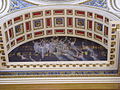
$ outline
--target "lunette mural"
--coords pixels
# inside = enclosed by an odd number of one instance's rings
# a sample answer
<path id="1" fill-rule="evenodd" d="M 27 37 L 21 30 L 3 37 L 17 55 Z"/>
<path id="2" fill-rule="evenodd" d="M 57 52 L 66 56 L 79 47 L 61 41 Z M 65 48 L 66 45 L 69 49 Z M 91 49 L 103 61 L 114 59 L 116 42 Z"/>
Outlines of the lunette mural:
<path id="1" fill-rule="evenodd" d="M 74 37 L 63 36 L 60 36 L 56 37 L 50 37 L 42 38 L 28 42 L 16 48 L 11 52 L 9 54 L 9 61 L 12 62 L 32 62 L 49 61 L 103 61 L 107 60 L 107 49 L 106 49 L 102 46 L 94 42 L 80 38 Z"/>

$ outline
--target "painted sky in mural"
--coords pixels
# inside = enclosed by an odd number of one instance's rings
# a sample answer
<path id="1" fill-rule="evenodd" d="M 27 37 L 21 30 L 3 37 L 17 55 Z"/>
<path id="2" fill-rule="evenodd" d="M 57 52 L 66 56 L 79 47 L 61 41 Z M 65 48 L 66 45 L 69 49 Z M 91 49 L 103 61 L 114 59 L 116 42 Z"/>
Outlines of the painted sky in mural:
<path id="1" fill-rule="evenodd" d="M 9 54 L 9 61 L 12 62 L 31 62 L 48 61 L 103 61 L 107 60 L 107 49 L 106 49 L 102 46 L 94 42 L 87 40 L 79 38 L 73 37 L 66 37 L 60 36 L 58 37 L 51 37 L 43 38 L 32 41 L 31 41 L 20 46 L 15 49 L 11 52 Z"/>

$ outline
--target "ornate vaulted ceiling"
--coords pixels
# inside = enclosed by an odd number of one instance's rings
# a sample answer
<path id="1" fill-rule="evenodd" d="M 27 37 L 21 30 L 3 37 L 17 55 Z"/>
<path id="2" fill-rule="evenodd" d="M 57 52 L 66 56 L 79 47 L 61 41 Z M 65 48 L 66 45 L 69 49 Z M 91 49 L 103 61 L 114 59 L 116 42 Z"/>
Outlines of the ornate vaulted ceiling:
<path id="1" fill-rule="evenodd" d="M 46 69 L 53 70 L 66 70 L 65 73 L 71 74 L 78 75 L 97 74 L 101 75 L 106 74 L 104 75 L 111 74 L 118 74 L 118 59 L 119 41 L 118 32 L 120 28 L 120 21 L 119 23 L 120 18 L 119 13 L 120 15 L 120 6 L 119 8 L 120 0 L 2 0 L 2 3 L 0 3 L 0 50 L 0 69 L 5 70 L 44 70 L 48 70 Z M 104 47 L 100 50 L 94 45 L 95 50 L 94 50 L 96 54 L 92 53 L 90 55 L 88 51 L 93 52 L 86 44 L 79 42 L 82 44 L 75 44 L 75 48 L 72 48 L 71 42 L 77 42 L 80 40 L 76 38 L 82 38 L 96 43 Z M 41 75 L 45 72 L 39 73 L 29 71 L 30 74 L 26 73 L 21 73 L 11 72 L 10 75 L 36 75 Z M 70 73 L 66 72 L 73 69 L 77 71 L 75 71 Z M 4 76 L 4 72 L 0 72 L 0 75 Z M 50 46 L 51 45 L 58 48 L 57 49 Z M 53 61 L 59 61 L 63 61 L 62 63 Z M 86 42 L 91 46 L 94 44 L 90 45 L 88 41 Z M 86 73 L 86 70 L 91 71 Z M 42 61 L 49 61 L 47 62 L 41 62 Z M 55 50 L 51 50 L 52 47 Z M 48 62 L 51 60 L 54 62 Z M 56 71 L 61 73 L 62 71 Z M 26 45 L 31 45 L 30 47 Z M 100 51 L 105 51 L 103 53 Z M 80 59 L 82 55 L 82 60 Z M 69 45 L 69 48 L 66 47 Z M 81 70 L 80 73 L 78 70 Z M 65 62 L 68 60 L 69 62 Z M 50 73 L 48 72 L 46 75 Z M 47 38 L 52 37 L 54 38 Z M 65 41 L 62 40 L 65 39 Z"/>

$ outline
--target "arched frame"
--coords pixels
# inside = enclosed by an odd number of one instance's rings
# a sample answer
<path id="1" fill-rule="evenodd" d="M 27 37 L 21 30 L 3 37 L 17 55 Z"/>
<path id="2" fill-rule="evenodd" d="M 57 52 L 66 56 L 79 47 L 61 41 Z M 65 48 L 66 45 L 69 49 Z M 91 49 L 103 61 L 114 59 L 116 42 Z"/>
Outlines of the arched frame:
<path id="1" fill-rule="evenodd" d="M 117 68 L 118 56 L 116 56 L 117 50 L 118 47 L 116 47 L 114 46 L 115 50 L 114 54 L 110 54 L 111 42 L 116 42 L 116 44 L 115 45 L 118 46 L 117 39 L 117 34 L 115 34 L 115 39 L 113 35 L 113 40 L 111 40 L 112 35 L 110 34 L 112 33 L 111 30 L 112 25 L 111 21 L 114 21 L 119 19 L 118 17 L 114 15 L 109 12 L 95 8 L 88 7 L 81 5 L 82 6 L 66 5 L 57 5 L 57 7 L 55 6 L 42 6 L 38 7 L 30 8 L 12 13 L 1 18 L 2 23 L 0 23 L 1 27 L 2 36 L 3 42 L 1 43 L 4 47 L 3 51 L 5 52 L 5 55 L 4 55 L 0 57 L 5 57 L 6 60 L 5 61 L 1 61 L 2 67 L 3 69 L 7 69 L 20 70 L 31 70 L 29 69 L 36 70 L 46 70 L 44 69 L 53 70 L 72 70 L 70 69 L 77 70 L 112 70 L 117 70 Z M 8 54 L 14 49 L 20 45 L 21 45 L 29 41 L 31 41 L 40 38 L 48 37 L 51 36 L 71 36 L 78 37 L 90 40 L 102 45 L 103 46 L 108 49 L 108 60 L 106 61 L 91 61 L 93 62 L 88 61 L 80 62 L 81 61 L 67 62 L 39 62 L 18 62 L 20 63 L 15 62 L 13 63 L 8 61 Z M 95 22 L 96 22 L 108 27 L 108 37 L 104 36 L 104 31 L 100 32 L 95 32 Z M 35 30 L 35 28 L 33 28 L 33 21 L 38 19 L 43 19 L 43 23 L 44 25 L 40 28 L 42 29 Z M 75 19 L 77 18 L 80 18 L 85 20 L 85 27 L 84 29 L 80 28 L 77 28 L 75 24 L 76 23 Z M 13 28 L 14 34 L 14 38 L 10 39 L 9 37 L 7 42 L 5 34 L 10 28 Z M 23 24 L 24 29 L 24 32 L 18 33 L 16 36 L 15 30 L 15 26 L 22 24 Z M 55 25 L 55 18 L 59 18 L 59 17 L 64 19 L 63 24 L 64 22 L 63 26 L 62 23 L 60 26 Z M 28 32 L 25 31 L 27 29 L 24 27 L 26 22 L 28 22 L 31 21 L 31 30 Z M 87 22 L 88 20 L 92 21 L 92 30 L 87 30 Z M 57 29 L 61 29 L 65 30 L 63 35 L 58 33 L 56 35 L 54 31 Z M 51 26 L 46 27 L 46 21 L 45 23 L 46 18 L 51 18 Z M 44 35 L 41 35 L 37 37 L 34 36 L 34 32 L 44 31 Z M 73 26 L 67 25 L 67 20 L 68 18 L 72 18 L 73 20 Z M 82 31 L 86 34 L 84 36 L 75 34 L 75 30 Z M 48 30 L 52 30 L 53 34 L 49 35 L 46 34 L 47 29 Z M 69 34 L 67 33 L 67 29 L 69 29 L 73 30 L 73 34 Z M 32 34 L 32 38 L 28 39 L 27 40 L 27 36 L 28 34 Z M 20 37 L 24 37 L 23 40 L 17 43 L 17 39 L 22 38 Z M 15 45 L 11 46 L 9 46 L 12 41 L 15 41 Z M 95 35 L 102 37 L 102 41 L 101 38 L 95 39 Z M 91 33 L 92 35 L 90 38 L 89 36 L 88 38 L 87 33 Z M 50 13 L 44 14 L 47 12 L 45 11 L 50 11 Z M 8 24 L 8 23 L 10 20 L 12 24 Z M 104 42 L 105 39 L 107 42 L 107 44 L 105 43 Z M 72 10 L 68 12 L 67 13 L 68 10 Z M 115 57 L 113 58 L 111 60 L 111 57 Z M 102 29 L 104 30 L 104 26 Z M 6 26 L 3 25 L 6 24 Z M 69 68 L 67 67 L 68 65 L 69 67 Z M 6 18 L 9 17 L 11 18 Z M 36 68 L 33 67 L 35 66 Z M 62 64 L 62 68 L 61 66 Z"/>

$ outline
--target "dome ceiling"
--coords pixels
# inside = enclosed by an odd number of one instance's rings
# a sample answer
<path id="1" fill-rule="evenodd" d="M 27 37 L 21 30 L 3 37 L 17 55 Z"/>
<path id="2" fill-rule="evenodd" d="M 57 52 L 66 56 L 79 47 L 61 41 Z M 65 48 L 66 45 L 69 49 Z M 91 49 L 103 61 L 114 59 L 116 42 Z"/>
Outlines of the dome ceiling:
<path id="1" fill-rule="evenodd" d="M 90 0 L 25 0 L 23 1 L 27 1 L 34 4 L 40 4 L 44 5 L 55 4 L 70 4 L 83 3 L 83 2 L 92 1 Z"/>

